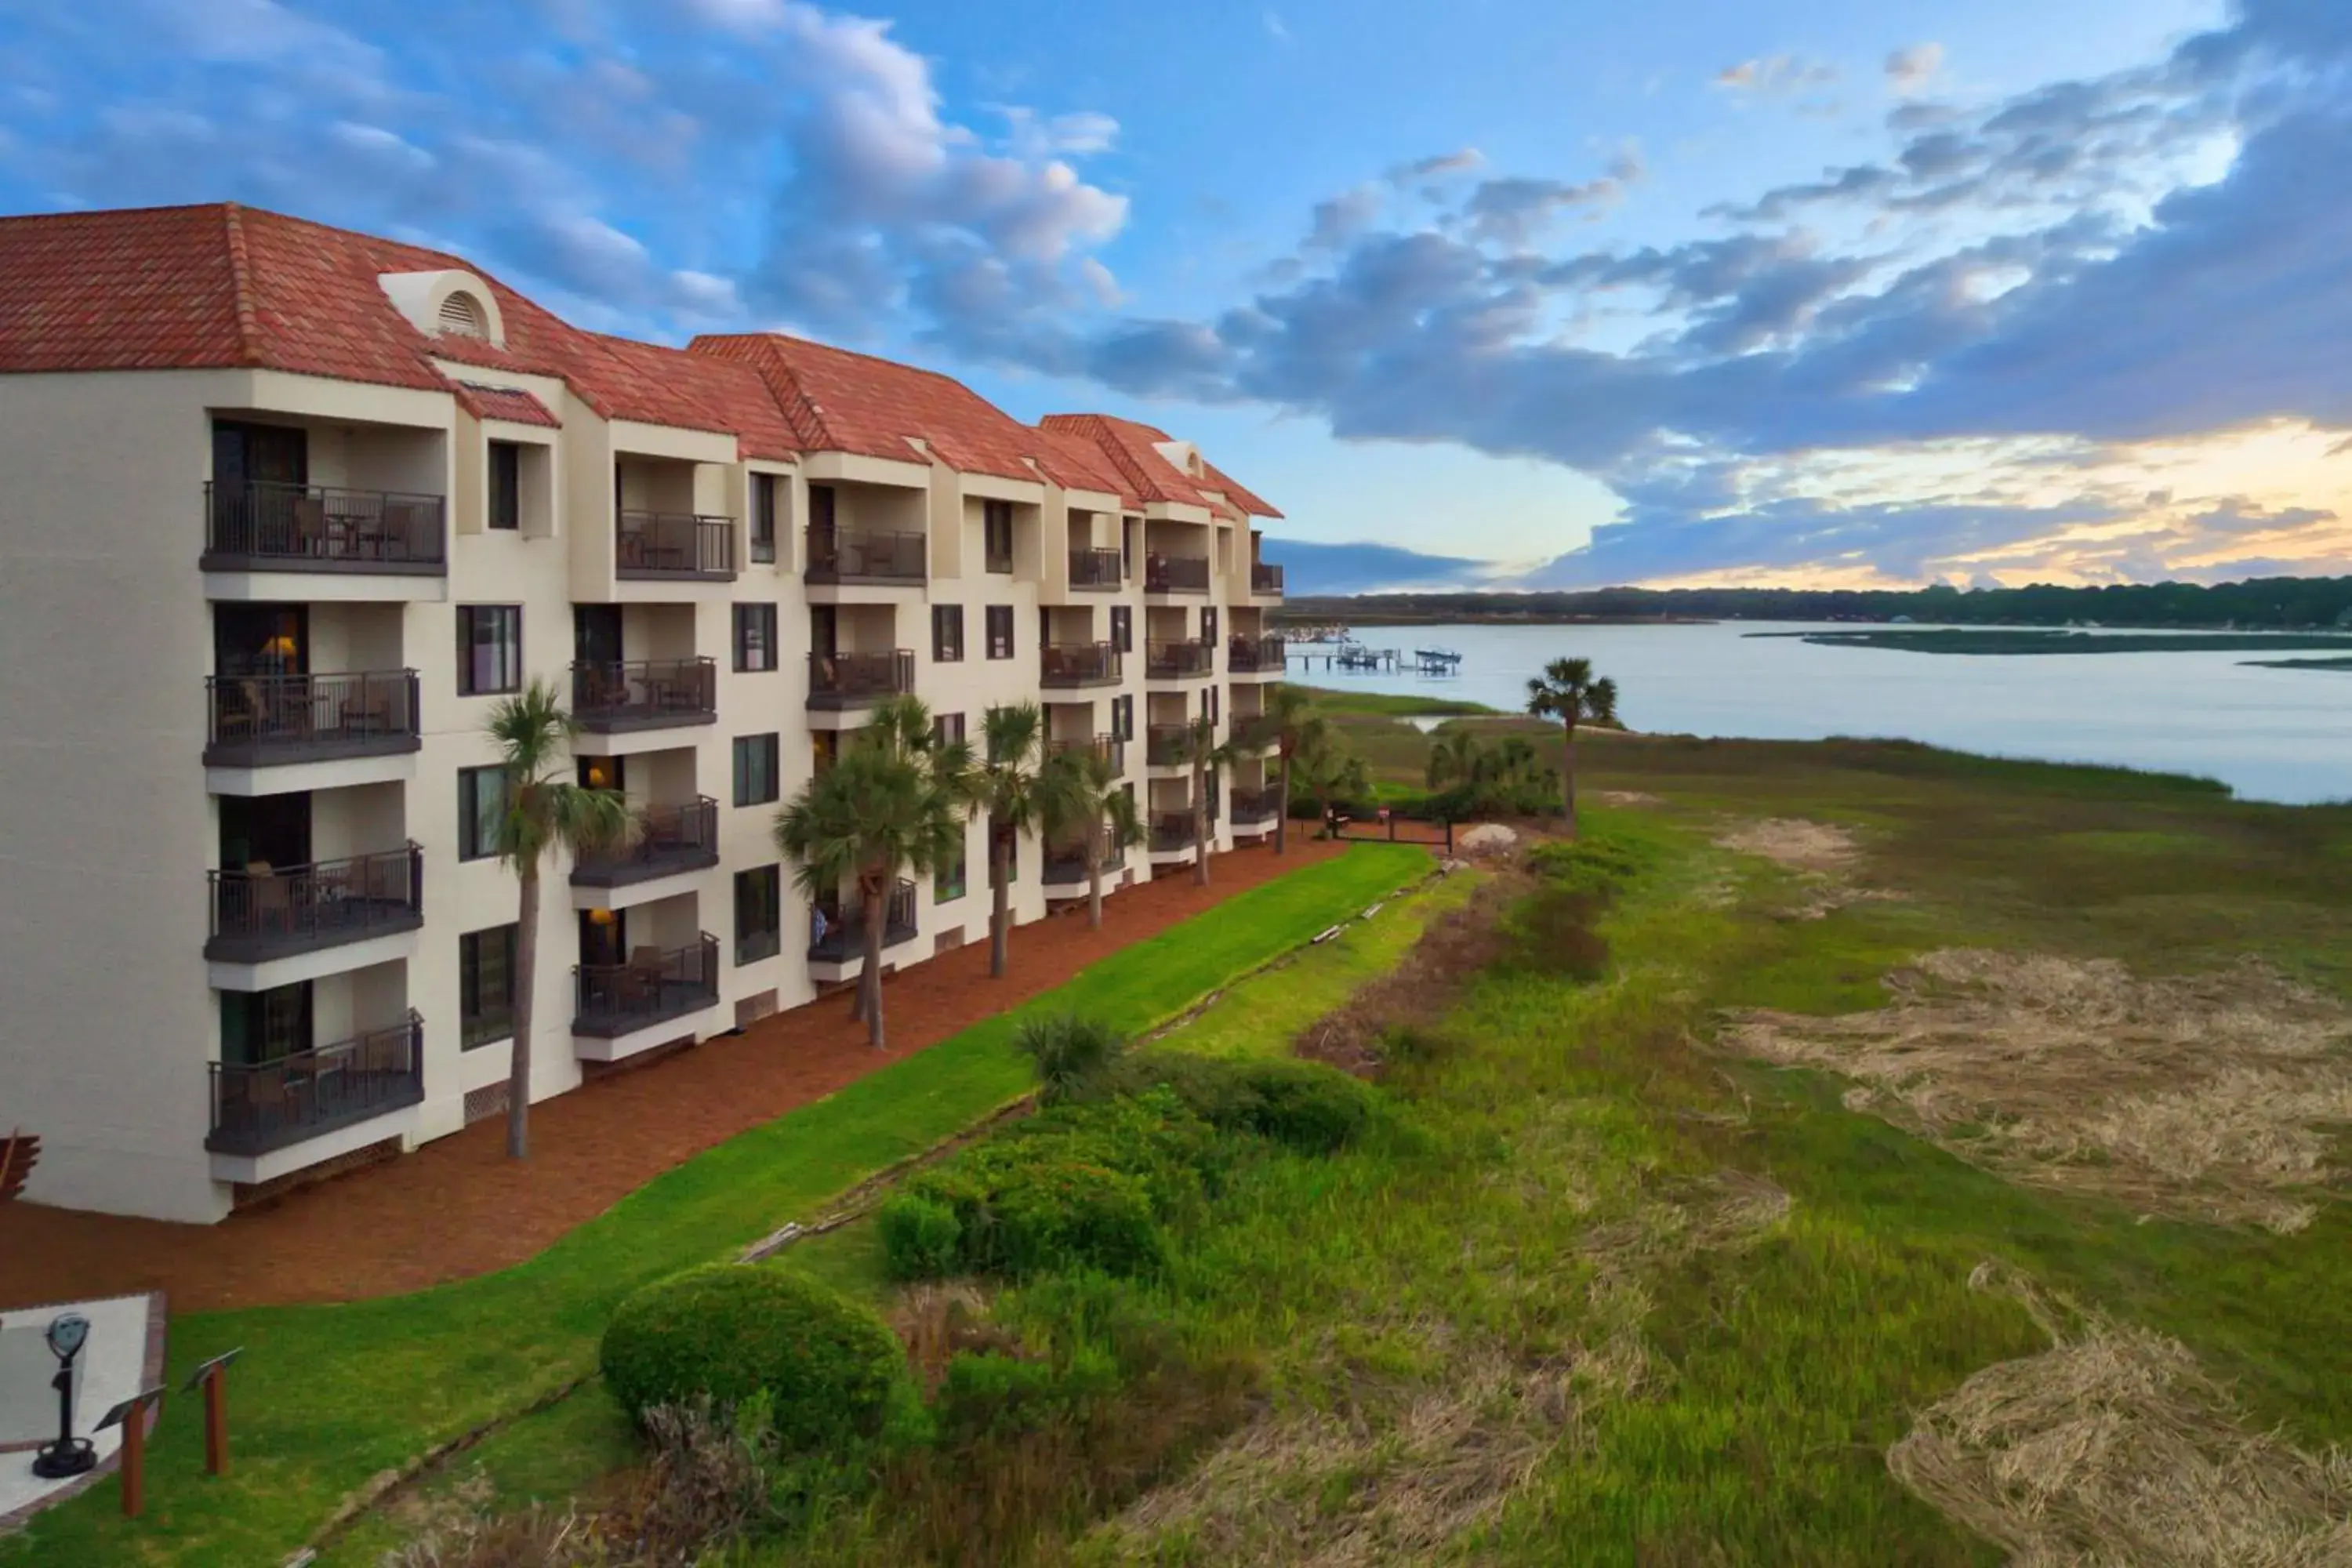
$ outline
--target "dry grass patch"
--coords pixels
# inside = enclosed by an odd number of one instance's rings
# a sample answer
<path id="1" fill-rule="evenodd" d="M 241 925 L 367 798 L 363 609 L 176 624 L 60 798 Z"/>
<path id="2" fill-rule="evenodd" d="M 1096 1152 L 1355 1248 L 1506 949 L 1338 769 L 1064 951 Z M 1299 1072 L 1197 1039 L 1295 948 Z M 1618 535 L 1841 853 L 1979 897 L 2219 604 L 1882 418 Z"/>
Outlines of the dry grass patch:
<path id="1" fill-rule="evenodd" d="M 1499 867 L 1494 875 L 1474 891 L 1468 902 L 1430 922 L 1398 964 L 1358 988 L 1346 1002 L 1302 1029 L 1293 1041 L 1294 1053 L 1369 1078 L 1382 1066 L 1384 1047 L 1396 1031 L 1433 1026 L 1471 977 L 1502 956 L 1507 944 L 1498 927 L 1503 913 L 1527 888 L 1526 877 Z"/>
<path id="2" fill-rule="evenodd" d="M 1604 805 L 1614 807 L 1635 808 L 1655 807 L 1664 804 L 1661 796 L 1647 792 L 1626 790 L 1601 790 L 1591 792 L 1590 798 Z"/>
<path id="3" fill-rule="evenodd" d="M 2183 1344 L 2161 1335 L 2086 1316 L 2069 1327 L 2030 1284 L 1989 1263 L 1972 1276 L 1971 1286 L 2017 1294 L 2053 1340 L 2051 1351 L 1986 1368 L 1927 1411 L 1887 1457 L 1893 1475 L 1949 1517 L 2009 1551 L 2016 1568 L 2318 1568 L 2352 1563 L 2352 1457 L 2336 1449 L 2306 1454 L 2274 1433 L 2250 1432 L 2228 1391 L 2207 1376 Z"/>
<path id="4" fill-rule="evenodd" d="M 1848 829 L 1806 819 L 1773 818 L 1738 823 L 1717 834 L 1715 842 L 1724 848 L 1765 858 L 1799 874 L 1801 882 L 1796 901 L 1777 911 L 1783 919 L 1817 920 L 1855 902 L 1899 898 L 1898 892 L 1857 885 L 1852 875 L 1862 856 L 1861 845 Z"/>
<path id="5" fill-rule="evenodd" d="M 1860 1080 L 1846 1100 L 2011 1178 L 2117 1198 L 2150 1213 L 2296 1231 L 2314 1215 L 2313 1189 L 2326 1181 L 2333 1131 L 2352 1119 L 2352 1011 L 2251 958 L 2218 973 L 2137 979 L 2118 963 L 1970 950 L 1937 951 L 1887 977 L 1891 1006 L 1831 1019 L 1761 1012 L 1737 1015 L 1724 1038 L 1730 1048 L 1782 1064 L 1828 1068 Z"/>

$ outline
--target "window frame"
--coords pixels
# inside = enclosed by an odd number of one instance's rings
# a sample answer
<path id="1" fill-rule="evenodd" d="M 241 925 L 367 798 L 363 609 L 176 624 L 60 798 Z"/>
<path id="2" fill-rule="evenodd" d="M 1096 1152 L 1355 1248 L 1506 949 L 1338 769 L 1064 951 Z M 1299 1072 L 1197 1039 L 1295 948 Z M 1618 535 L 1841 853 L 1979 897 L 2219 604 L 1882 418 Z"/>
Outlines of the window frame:
<path id="1" fill-rule="evenodd" d="M 779 668 L 778 629 L 778 605 L 772 602 L 739 603 L 732 605 L 732 668 L 738 673 L 773 673 Z M 751 662 L 756 652 L 764 651 L 765 663 Z M 747 628 L 751 628 L 755 635 L 747 637 Z"/>
<path id="2" fill-rule="evenodd" d="M 1110 639 L 1116 651 L 1125 654 L 1133 652 L 1133 628 L 1132 607 L 1125 605 L 1110 605 Z"/>
<path id="3" fill-rule="evenodd" d="M 734 805 L 740 808 L 776 803 L 781 798 L 780 763 L 780 732 L 772 731 L 735 737 L 731 748 L 731 781 Z M 746 758 L 755 759 L 765 767 L 764 795 L 753 793 L 761 787 L 761 781 L 748 775 L 758 769 L 747 770 Z"/>
<path id="4" fill-rule="evenodd" d="M 1217 608 L 1213 606 L 1202 606 L 1200 613 L 1200 638 L 1203 644 L 1213 647 L 1216 646 L 1219 637 L 1220 616 Z"/>
<path id="5" fill-rule="evenodd" d="M 735 871 L 732 881 L 734 906 L 734 962 L 738 968 L 774 957 L 782 952 L 782 880 L 781 863 L 772 863 Z M 756 900 L 758 880 L 763 879 L 766 884 L 766 906 L 764 911 L 747 904 L 747 883 Z M 764 914 L 768 923 L 764 931 L 753 926 L 747 929 L 747 908 L 755 914 Z"/>
<path id="6" fill-rule="evenodd" d="M 483 776 L 495 774 L 502 781 L 496 820 L 501 825 L 512 803 L 512 773 L 503 764 L 494 763 L 457 769 L 458 810 L 458 858 L 462 862 L 496 858 L 501 851 L 495 838 L 486 847 L 481 840 L 482 815 L 479 784 Z"/>
<path id="7" fill-rule="evenodd" d="M 954 872 L 951 879 L 934 872 L 934 904 L 952 902 L 968 896 L 970 847 L 968 828 L 960 823 L 957 828 L 958 848 L 953 858 Z"/>
<path id="8" fill-rule="evenodd" d="M 485 527 L 491 531 L 521 531 L 521 443 L 492 439 L 488 443 L 485 468 L 486 502 Z"/>
<path id="9" fill-rule="evenodd" d="M 958 604 L 936 604 L 931 606 L 932 632 L 932 658 L 934 663 L 960 663 L 965 661 L 966 650 L 964 605 Z M 951 631 L 951 637 L 943 637 L 942 631 Z"/>
<path id="10" fill-rule="evenodd" d="M 984 607 L 984 637 L 987 660 L 1007 660 L 1015 657 L 1014 606 L 1009 605 L 992 605 Z"/>
<path id="11" fill-rule="evenodd" d="M 935 742 L 941 745 L 968 741 L 967 715 L 961 711 L 937 714 L 934 718 L 933 733 Z"/>
<path id="12" fill-rule="evenodd" d="M 982 508 L 984 572 L 995 574 L 1012 574 L 1014 570 L 1014 517 L 1012 501 L 983 498 Z"/>
<path id="13" fill-rule="evenodd" d="M 457 605 L 455 622 L 457 654 L 457 689 L 458 697 L 510 695 L 522 689 L 524 653 L 523 605 L 516 605 L 484 604 Z M 506 678 L 505 684 L 476 685 L 476 651 L 478 646 L 493 649 L 493 679 L 502 666 Z M 494 637 L 485 644 L 475 634 L 479 624 L 510 627 L 510 640 L 504 640 Z"/>
<path id="14" fill-rule="evenodd" d="M 748 548 L 751 561 L 755 563 L 773 563 L 777 559 L 778 489 L 783 476 L 764 472 L 754 472 L 750 475 L 750 516 L 748 523 Z"/>
<path id="15" fill-rule="evenodd" d="M 512 1038 L 519 926 L 515 921 L 499 925 L 461 933 L 458 978 L 461 1050 L 468 1051 Z M 486 1011 L 482 1005 L 482 973 L 480 952 L 485 938 L 504 939 L 503 976 L 506 996 L 499 1007 Z"/>

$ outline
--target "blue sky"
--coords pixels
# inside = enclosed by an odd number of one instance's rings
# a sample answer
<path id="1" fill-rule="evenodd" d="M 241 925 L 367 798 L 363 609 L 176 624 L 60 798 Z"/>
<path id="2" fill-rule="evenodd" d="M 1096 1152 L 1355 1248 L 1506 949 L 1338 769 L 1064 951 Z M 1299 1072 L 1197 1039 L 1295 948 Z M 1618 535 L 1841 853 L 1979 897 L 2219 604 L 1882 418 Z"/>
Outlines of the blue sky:
<path id="1" fill-rule="evenodd" d="M 1277 535 L 1381 552 L 1318 552 L 1368 583 L 2017 582 L 2352 569 L 2341 426 L 2351 419 L 2352 6 L 2340 0 L 1691 0 L 1644 7 L 1485 0 L 1118 6 L 1050 0 L 838 9 L 793 1 L 0 0 L 0 211 L 236 198 L 457 250 L 583 324 L 677 342 L 698 330 L 779 326 L 950 369 L 1018 415 L 1102 406 L 1181 429 L 1289 513 Z"/>

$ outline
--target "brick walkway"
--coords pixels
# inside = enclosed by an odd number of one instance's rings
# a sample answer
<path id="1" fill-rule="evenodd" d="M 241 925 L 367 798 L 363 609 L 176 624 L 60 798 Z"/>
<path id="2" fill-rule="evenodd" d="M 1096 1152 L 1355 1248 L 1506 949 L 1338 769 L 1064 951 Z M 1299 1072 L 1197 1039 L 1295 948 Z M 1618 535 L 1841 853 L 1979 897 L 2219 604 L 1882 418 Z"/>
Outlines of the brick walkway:
<path id="1" fill-rule="evenodd" d="M 531 1256 L 656 1175 L 698 1152 L 1067 980 L 1087 965 L 1275 876 L 1340 852 L 1298 837 L 1280 861 L 1262 847 L 1219 857 L 1207 890 L 1181 873 L 1107 898 L 1104 931 L 1087 931 L 1082 910 L 1015 929 L 1008 979 L 988 979 L 986 938 L 911 967 L 889 982 L 886 1002 L 893 1048 L 876 1054 L 848 1016 L 847 994 L 773 1017 L 637 1071 L 622 1073 L 533 1107 L 531 1159 L 520 1164 L 503 1159 L 503 1118 L 483 1121 L 400 1159 L 290 1194 L 274 1205 L 205 1226 L 71 1212 L 21 1203 L 0 1205 L 0 1307 L 162 1288 L 173 1313 L 276 1303 L 341 1300 L 404 1292 L 504 1268 Z"/>

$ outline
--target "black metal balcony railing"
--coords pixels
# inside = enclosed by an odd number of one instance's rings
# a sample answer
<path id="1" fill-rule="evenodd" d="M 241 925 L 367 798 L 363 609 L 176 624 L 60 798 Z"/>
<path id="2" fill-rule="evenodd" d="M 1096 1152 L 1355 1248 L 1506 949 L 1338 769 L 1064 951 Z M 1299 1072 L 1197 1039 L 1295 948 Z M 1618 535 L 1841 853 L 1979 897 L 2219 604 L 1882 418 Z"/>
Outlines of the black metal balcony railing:
<path id="1" fill-rule="evenodd" d="M 576 661 L 572 666 L 572 713 L 583 728 L 594 732 L 616 732 L 714 721 L 716 717 L 716 662 L 708 657 L 680 659 L 626 661 Z"/>
<path id="2" fill-rule="evenodd" d="M 1210 585 L 1210 563 L 1206 557 L 1175 556 L 1151 552 L 1146 557 L 1145 587 L 1150 593 L 1206 593 Z"/>
<path id="3" fill-rule="evenodd" d="M 816 910 L 823 918 L 823 935 L 815 933 L 816 921 L 812 921 L 812 937 L 806 957 L 813 962 L 841 963 L 862 958 L 865 942 L 865 906 L 862 897 L 845 900 L 836 898 L 817 900 Z M 917 889 L 913 880 L 901 879 L 895 883 L 885 910 L 884 944 L 886 948 L 912 940 L 917 934 Z"/>
<path id="4" fill-rule="evenodd" d="M 1148 679 L 1182 679 L 1207 675 L 1213 672 L 1214 662 L 1213 644 L 1197 641 L 1152 642 L 1146 644 L 1146 674 Z"/>
<path id="5" fill-rule="evenodd" d="M 1150 847 L 1156 852 L 1168 852 L 1191 848 L 1197 841 L 1193 815 L 1189 811 L 1153 813 L 1150 824 Z"/>
<path id="6" fill-rule="evenodd" d="M 1281 565 L 1258 563 L 1253 564 L 1251 570 L 1251 590 L 1254 595 L 1280 596 L 1284 592 L 1284 569 Z"/>
<path id="7" fill-rule="evenodd" d="M 666 579 L 730 580 L 735 574 L 734 522 L 725 516 L 622 510 L 616 519 L 616 574 L 623 579 Z"/>
<path id="8" fill-rule="evenodd" d="M 1115 548 L 1076 547 L 1069 552 L 1069 584 L 1072 588 L 1093 589 L 1115 589 L 1120 586 L 1123 575 L 1122 552 Z"/>
<path id="9" fill-rule="evenodd" d="M 413 1009 L 402 1024 L 257 1064 L 215 1063 L 211 1065 L 211 1121 L 205 1147 L 215 1152 L 256 1157 L 422 1101 L 422 1021 Z"/>
<path id="10" fill-rule="evenodd" d="M 209 571 L 320 571 L 444 575 L 447 569 L 443 497 L 248 480 L 205 484 L 206 530 L 201 568 Z"/>
<path id="11" fill-rule="evenodd" d="M 1076 737 L 1049 741 L 1049 752 L 1056 755 L 1076 753 L 1091 754 L 1107 762 L 1115 775 L 1125 773 L 1125 742 L 1111 735 L 1097 735 L 1091 737 Z"/>
<path id="12" fill-rule="evenodd" d="M 1286 639 L 1278 636 L 1254 637 L 1234 635 L 1227 642 L 1228 668 L 1234 673 L 1283 672 L 1286 668 Z"/>
<path id="13" fill-rule="evenodd" d="M 275 868 L 259 862 L 209 872 L 211 924 L 205 956 L 223 962 L 255 963 L 419 928 L 422 922 L 422 848 L 412 841 L 404 848 L 288 868 Z"/>
<path id="14" fill-rule="evenodd" d="M 206 679 L 208 728 L 204 761 L 213 766 L 250 766 L 415 752 L 421 745 L 418 674 L 414 668 L 332 674 L 216 676 Z"/>
<path id="15" fill-rule="evenodd" d="M 829 527 L 813 526 L 806 530 L 808 558 L 805 579 L 812 583 L 922 583 L 928 576 L 927 536 L 919 531 L 886 531 L 836 525 Z"/>
<path id="16" fill-rule="evenodd" d="M 584 855 L 576 862 L 570 879 L 574 886 L 608 888 L 627 886 L 677 873 L 710 868 L 719 864 L 717 802 L 710 797 L 701 796 L 685 805 L 646 806 L 638 815 L 638 832 L 635 841 L 623 847 Z"/>
<path id="17" fill-rule="evenodd" d="M 1230 820 L 1236 826 L 1250 826 L 1272 822 L 1279 816 L 1279 795 L 1277 790 L 1242 791 L 1237 789 L 1232 792 L 1229 806 Z"/>
<path id="18" fill-rule="evenodd" d="M 1058 846 L 1047 849 L 1043 860 L 1042 881 L 1047 887 L 1084 886 L 1087 880 L 1084 850 L 1078 847 Z M 1126 857 L 1124 848 L 1113 847 L 1105 849 L 1100 869 L 1107 874 L 1124 868 Z"/>
<path id="19" fill-rule="evenodd" d="M 625 963 L 575 965 L 575 1009 L 573 1035 L 610 1039 L 709 1007 L 718 1002 L 719 940 L 706 931 L 691 945 L 666 951 L 650 946 L 637 950 Z"/>
<path id="20" fill-rule="evenodd" d="M 1146 763 L 1152 767 L 1175 767 L 1188 764 L 1187 749 L 1192 724 L 1181 723 L 1151 723 L 1146 729 Z"/>
<path id="21" fill-rule="evenodd" d="M 1050 688 L 1070 688 L 1118 683 L 1123 677 L 1123 657 L 1108 641 L 1076 644 L 1047 644 L 1041 651 L 1041 685 Z"/>
<path id="22" fill-rule="evenodd" d="M 887 696 L 909 693 L 914 689 L 915 658 L 912 649 L 896 649 L 878 652 L 812 652 L 809 656 L 810 689 L 808 706 L 814 709 L 841 709 L 869 704 Z"/>

